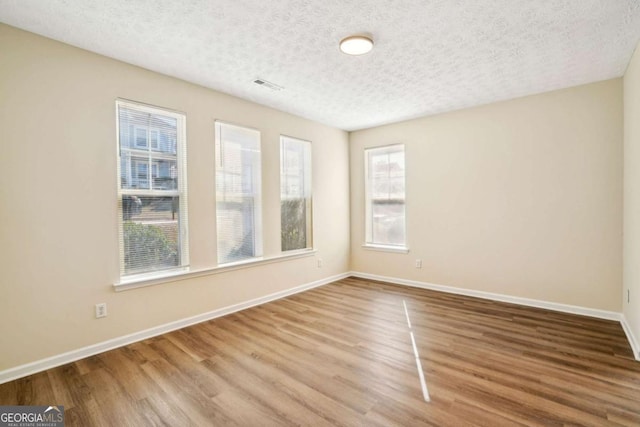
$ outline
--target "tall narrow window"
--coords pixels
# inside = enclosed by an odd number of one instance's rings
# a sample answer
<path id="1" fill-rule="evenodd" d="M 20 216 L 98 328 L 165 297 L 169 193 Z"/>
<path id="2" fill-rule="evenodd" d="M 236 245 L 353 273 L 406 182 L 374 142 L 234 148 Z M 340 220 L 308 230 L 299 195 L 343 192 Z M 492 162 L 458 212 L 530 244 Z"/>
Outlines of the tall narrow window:
<path id="1" fill-rule="evenodd" d="M 289 137 L 281 136 L 281 172 L 280 177 L 281 199 L 281 247 L 282 251 L 306 249 L 312 247 L 311 161 L 311 146 L 310 142 Z"/>
<path id="2" fill-rule="evenodd" d="M 366 245 L 383 246 L 404 248 L 406 244 L 405 227 L 405 160 L 404 145 L 395 145 L 385 147 L 365 149 L 366 207 Z"/>
<path id="3" fill-rule="evenodd" d="M 216 209 L 218 264 L 225 264 L 262 256 L 261 193 L 261 166 L 260 135 L 259 131 L 216 121 L 216 142 L 215 147 L 216 163 Z"/>
<path id="4" fill-rule="evenodd" d="M 125 277 L 139 274 L 160 272 L 188 265 L 186 178 L 186 160 L 185 115 L 178 113 L 124 101 L 116 101 L 117 110 L 119 169 L 118 191 L 119 207 L 119 231 L 121 276 Z M 167 143 L 158 145 L 158 134 L 166 135 Z"/>

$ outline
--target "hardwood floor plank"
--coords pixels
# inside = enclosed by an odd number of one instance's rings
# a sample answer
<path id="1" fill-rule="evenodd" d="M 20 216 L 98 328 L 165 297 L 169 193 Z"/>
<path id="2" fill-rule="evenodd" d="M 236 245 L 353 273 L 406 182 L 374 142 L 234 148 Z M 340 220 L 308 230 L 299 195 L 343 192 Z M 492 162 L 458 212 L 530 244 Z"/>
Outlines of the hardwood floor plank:
<path id="1" fill-rule="evenodd" d="M 268 378 L 268 374 L 257 373 L 252 366 L 254 364 L 245 357 L 232 358 L 226 355 L 214 356 L 215 364 L 207 366 L 215 367 L 215 372 L 222 377 L 230 384 L 234 384 L 236 388 L 262 408 L 270 408 L 274 415 L 281 420 L 280 425 L 298 425 L 302 424 L 313 425 L 331 425 L 325 419 L 312 412 L 307 411 L 303 407 L 280 390 L 273 381 Z"/>
<path id="2" fill-rule="evenodd" d="M 49 405 L 56 402 L 56 398 L 48 376 L 46 372 L 42 372 L 16 381 L 17 390 L 12 404 L 19 405 Z"/>
<path id="3" fill-rule="evenodd" d="M 74 427 L 92 426 L 93 427 L 108 427 L 110 426 L 105 419 L 103 419 L 101 412 L 97 406 L 89 404 L 77 406 L 68 409 L 65 406 L 65 426 Z M 92 407 L 92 410 L 86 410 L 87 405 L 88 406 Z"/>
<path id="4" fill-rule="evenodd" d="M 208 397 L 195 387 L 191 383 L 179 370 L 163 359 L 160 359 L 152 362 L 144 363 L 141 367 L 158 386 L 162 389 L 172 408 L 180 409 L 182 413 L 187 414 L 190 423 L 197 425 L 235 425 L 232 419 L 223 414 L 219 407 Z"/>
<path id="5" fill-rule="evenodd" d="M 150 394 L 148 398 L 142 400 L 146 403 L 146 410 L 153 412 L 166 426 L 198 426 L 193 419 L 185 412 L 186 407 L 180 405 L 174 396 L 168 395 L 163 391 L 159 393 Z M 153 425 L 153 419 L 155 418 L 150 412 L 147 418 L 151 418 L 150 421 L 145 425 Z"/>
<path id="6" fill-rule="evenodd" d="M 142 399 L 136 402 L 136 410 L 140 416 L 144 418 L 142 425 L 145 425 L 157 427 L 167 427 L 178 424 L 172 424 L 168 423 L 169 420 L 157 411 L 155 409 L 150 403 L 147 399 Z"/>
<path id="7" fill-rule="evenodd" d="M 245 426 L 284 426 L 288 425 L 293 426 L 295 424 L 286 419 L 281 417 L 269 408 L 257 402 L 253 399 L 248 399 L 246 394 L 240 392 L 230 387 L 230 389 L 214 397 L 213 401 L 222 408 L 225 413 L 234 414 L 234 420 L 238 425 Z"/>
<path id="8" fill-rule="evenodd" d="M 83 376 L 85 378 L 91 378 L 93 373 L 97 372 L 101 373 L 105 372 L 112 377 L 113 381 L 120 385 L 125 393 L 133 400 L 140 400 L 146 397 L 157 388 L 153 386 L 145 372 L 140 369 L 140 364 L 145 362 L 135 358 L 135 351 L 127 347 L 123 347 L 100 355 L 102 368 L 97 369 L 93 369 Z"/>
<path id="9" fill-rule="evenodd" d="M 69 409 L 93 398 L 89 387 L 83 379 L 75 364 L 73 363 L 51 369 L 47 371 L 50 385 L 51 384 L 55 402 L 62 402 L 66 409 Z"/>
<path id="10" fill-rule="evenodd" d="M 87 384 L 91 391 L 91 395 L 100 397 L 91 399 L 96 403 L 91 405 L 93 413 L 97 413 L 100 418 L 104 421 L 106 425 L 131 426 L 143 425 L 144 419 L 141 414 L 137 409 L 136 400 L 129 392 L 128 383 L 120 381 L 115 377 L 107 369 L 97 369 L 83 376 L 83 381 Z M 77 406 L 86 407 L 85 402 Z"/>
<path id="11" fill-rule="evenodd" d="M 193 363 L 193 359 L 183 351 L 181 347 L 175 345 L 176 338 L 171 339 L 168 336 L 166 340 L 157 340 L 152 346 L 156 352 L 162 356 L 162 359 L 152 362 L 156 364 L 160 362 L 167 362 L 171 367 L 184 376 L 189 383 L 202 394 L 208 398 L 214 397 L 222 391 L 221 387 L 211 380 L 208 376 L 209 371 L 207 370 L 198 363 Z"/>

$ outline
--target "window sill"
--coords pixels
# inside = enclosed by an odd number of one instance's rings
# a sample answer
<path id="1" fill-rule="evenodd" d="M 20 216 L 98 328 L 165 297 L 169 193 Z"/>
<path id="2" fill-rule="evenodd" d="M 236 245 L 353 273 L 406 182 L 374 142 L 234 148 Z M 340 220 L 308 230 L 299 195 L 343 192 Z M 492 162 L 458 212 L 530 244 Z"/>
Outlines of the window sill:
<path id="1" fill-rule="evenodd" d="M 191 270 L 184 268 L 157 273 L 134 276 L 124 279 L 113 285 L 116 292 L 170 282 L 217 274 L 279 262 L 312 256 L 318 252 L 314 249 L 306 249 L 308 250 L 293 251 L 270 257 L 262 257 L 225 264 L 215 267 L 196 270 Z"/>
<path id="2" fill-rule="evenodd" d="M 396 253 L 401 253 L 405 254 L 409 253 L 409 248 L 402 246 L 389 246 L 381 245 L 367 244 L 363 244 L 361 248 L 368 250 L 385 252 Z"/>

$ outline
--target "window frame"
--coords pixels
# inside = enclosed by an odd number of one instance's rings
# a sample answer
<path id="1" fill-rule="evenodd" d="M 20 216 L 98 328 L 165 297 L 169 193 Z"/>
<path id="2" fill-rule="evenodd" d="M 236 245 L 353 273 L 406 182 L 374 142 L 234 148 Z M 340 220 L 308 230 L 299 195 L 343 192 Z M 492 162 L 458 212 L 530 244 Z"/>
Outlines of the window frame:
<path id="1" fill-rule="evenodd" d="M 174 276 L 176 274 L 189 271 L 188 199 L 187 194 L 187 167 L 186 114 L 178 111 L 129 100 L 118 98 L 115 103 L 117 173 L 116 171 L 117 187 L 117 210 L 119 258 L 119 285 Z M 123 234 L 124 223 L 122 202 L 123 196 L 162 197 L 178 197 L 178 235 L 179 265 L 163 269 L 154 270 L 146 272 L 126 273 L 125 266 L 125 252 Z M 164 156 L 160 153 L 154 153 L 154 149 L 150 145 L 150 128 L 146 131 L 147 145 L 143 148 L 137 144 L 138 129 L 143 127 L 134 125 L 134 140 L 132 145 L 126 148 L 131 154 L 141 157 L 146 156 L 147 178 L 148 188 L 123 188 L 121 176 L 122 172 L 122 153 L 119 111 L 121 107 L 142 112 L 148 114 L 162 115 L 176 119 L 176 147 L 177 188 L 167 189 L 153 189 L 153 183 L 152 171 L 155 160 L 165 158 L 173 160 L 172 156 Z M 138 168 L 136 164 L 135 171 L 137 180 Z M 160 136 L 158 131 L 158 143 Z M 138 161 L 132 158 L 131 161 Z"/>
<path id="2" fill-rule="evenodd" d="M 380 146 L 368 147 L 364 148 L 364 173 L 365 223 L 364 242 L 362 247 L 366 249 L 385 251 L 390 252 L 409 253 L 407 229 L 406 166 L 407 165 L 406 148 L 405 143 L 398 143 Z M 396 148 L 403 153 L 404 161 L 403 188 L 403 193 L 402 204 L 404 208 L 404 218 L 403 225 L 404 243 L 400 244 L 374 242 L 373 231 L 374 222 L 373 219 L 373 206 L 371 194 L 370 171 L 370 162 L 369 155 L 378 151 L 388 151 Z"/>
<path id="3" fill-rule="evenodd" d="M 249 263 L 263 258 L 263 236 L 264 232 L 263 223 L 262 168 L 262 135 L 260 130 L 252 127 L 241 125 L 220 120 L 215 120 L 214 126 L 215 136 L 214 162 L 215 190 L 216 222 L 215 226 L 216 230 L 216 266 L 223 267 L 239 264 Z M 221 262 L 220 243 L 220 226 L 218 222 L 218 169 L 222 164 L 222 131 L 223 127 L 235 128 L 242 131 L 255 132 L 257 136 L 258 155 L 257 159 L 251 159 L 252 170 L 253 206 L 253 222 L 252 226 L 254 231 L 252 238 L 254 252 L 253 256 Z M 257 171 L 253 170 L 257 165 Z"/>
<path id="4" fill-rule="evenodd" d="M 313 219 L 313 160 L 313 145 L 311 141 L 286 135 L 280 134 L 280 174 L 279 178 L 280 190 L 280 209 L 281 236 L 280 243 L 281 253 L 290 253 L 296 251 L 308 251 L 313 250 L 314 246 Z M 305 202 L 305 230 L 306 234 L 305 239 L 307 247 L 287 250 L 283 249 L 282 232 L 282 207 L 283 197 L 282 190 L 284 171 L 284 145 L 287 140 L 302 144 L 303 150 L 303 178 L 304 184 L 303 195 Z"/>

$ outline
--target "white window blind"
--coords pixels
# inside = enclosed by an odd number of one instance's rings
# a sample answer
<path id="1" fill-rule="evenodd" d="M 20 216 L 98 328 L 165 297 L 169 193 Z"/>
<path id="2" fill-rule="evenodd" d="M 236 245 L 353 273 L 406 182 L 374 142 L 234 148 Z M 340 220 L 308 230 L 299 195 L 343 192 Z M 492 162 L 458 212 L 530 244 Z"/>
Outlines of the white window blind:
<path id="1" fill-rule="evenodd" d="M 215 146 L 216 166 L 216 212 L 218 264 L 225 264 L 262 256 L 261 169 L 260 133 L 256 130 L 220 122 L 216 122 L 216 142 Z"/>
<path id="2" fill-rule="evenodd" d="M 158 272 L 188 266 L 186 182 L 186 168 L 185 115 L 126 101 L 116 101 L 117 110 L 119 169 L 118 191 L 119 207 L 119 230 L 121 277 Z"/>
<path id="3" fill-rule="evenodd" d="M 405 160 L 404 145 L 394 145 L 385 147 L 365 149 L 366 216 L 365 220 L 366 232 L 366 244 L 396 247 L 404 247 L 406 243 L 405 218 Z"/>
<path id="4" fill-rule="evenodd" d="M 281 198 L 281 251 L 306 249 L 312 247 L 312 216 L 311 173 L 311 142 L 285 136 L 281 136 L 281 172 L 280 176 Z"/>

